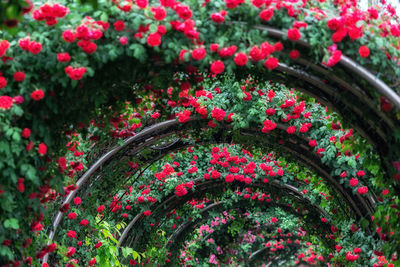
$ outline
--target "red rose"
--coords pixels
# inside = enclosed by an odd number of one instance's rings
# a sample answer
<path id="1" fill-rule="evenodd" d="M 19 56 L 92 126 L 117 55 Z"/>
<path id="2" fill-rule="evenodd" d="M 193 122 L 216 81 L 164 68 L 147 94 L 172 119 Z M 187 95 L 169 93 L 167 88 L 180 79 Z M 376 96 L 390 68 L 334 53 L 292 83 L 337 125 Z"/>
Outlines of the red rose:
<path id="1" fill-rule="evenodd" d="M 31 134 L 31 130 L 28 128 L 24 128 L 21 134 L 22 137 L 25 138 L 29 138 L 30 134 Z"/>
<path id="2" fill-rule="evenodd" d="M 290 134 L 292 134 L 296 132 L 296 130 L 295 126 L 289 126 L 287 129 L 287 133 Z"/>
<path id="3" fill-rule="evenodd" d="M 96 249 L 102 246 L 102 242 L 99 242 L 95 244 L 94 249 Z"/>
<path id="4" fill-rule="evenodd" d="M 43 90 L 39 89 L 36 90 L 31 93 L 31 98 L 36 101 L 37 101 L 41 100 L 44 96 L 44 94 Z"/>
<path id="5" fill-rule="evenodd" d="M 369 56 L 370 52 L 369 48 L 368 47 L 364 45 L 365 46 L 361 46 L 359 49 L 359 52 L 360 56 L 365 58 Z"/>
<path id="6" fill-rule="evenodd" d="M 4 88 L 7 84 L 7 81 L 4 77 L 0 76 L 0 89 Z"/>
<path id="7" fill-rule="evenodd" d="M 272 8 L 267 8 L 269 9 L 264 9 L 264 10 L 260 12 L 259 16 L 261 20 L 266 21 L 268 21 L 273 17 L 274 13 L 274 9 Z"/>
<path id="8" fill-rule="evenodd" d="M 295 59 L 297 59 L 300 55 L 299 51 L 297 50 L 291 50 L 289 54 L 289 57 L 294 60 Z"/>
<path id="9" fill-rule="evenodd" d="M 75 41 L 75 34 L 70 30 L 65 30 L 62 34 L 62 36 L 65 42 L 71 43 Z"/>
<path id="10" fill-rule="evenodd" d="M 39 155 L 43 156 L 44 155 L 47 153 L 47 146 L 43 143 L 41 143 L 40 145 L 39 143 L 38 150 Z"/>
<path id="11" fill-rule="evenodd" d="M 13 78 L 14 76 L 15 81 L 20 82 L 24 81 L 25 77 L 26 77 L 25 73 L 24 73 L 20 71 L 19 71 L 15 73 L 14 72 Z"/>
<path id="12" fill-rule="evenodd" d="M 311 139 L 313 140 L 309 140 L 309 146 L 314 147 L 318 146 L 317 145 L 317 143 L 315 139 Z"/>
<path id="13" fill-rule="evenodd" d="M 237 66 L 242 66 L 246 65 L 246 64 L 248 60 L 248 58 L 246 54 L 241 52 L 240 52 L 235 55 L 234 61 Z"/>
<path id="14" fill-rule="evenodd" d="M 224 118 L 226 114 L 227 113 L 223 110 L 218 108 L 214 108 L 211 113 L 212 113 L 212 118 L 213 118 L 218 121 L 222 121 Z"/>
<path id="15" fill-rule="evenodd" d="M 71 257 L 75 254 L 76 250 L 74 247 L 68 247 L 68 249 L 66 255 L 67 257 Z"/>
<path id="16" fill-rule="evenodd" d="M 161 36 L 158 32 L 150 34 L 147 38 L 147 44 L 152 47 L 159 46 L 161 43 Z"/>
<path id="17" fill-rule="evenodd" d="M 151 10 L 155 19 L 158 21 L 162 21 L 166 16 L 166 12 L 164 8 L 162 7 L 152 7 Z"/>
<path id="18" fill-rule="evenodd" d="M 216 60 L 218 61 L 214 61 L 211 65 L 210 68 L 212 73 L 217 74 L 219 74 L 223 72 L 224 70 L 224 63 L 222 61 Z"/>
<path id="19" fill-rule="evenodd" d="M 351 187 L 353 187 L 357 185 L 358 184 L 358 180 L 355 178 L 353 178 L 349 180 L 349 183 Z"/>
<path id="20" fill-rule="evenodd" d="M 32 41 L 29 45 L 29 51 L 33 54 L 37 54 L 41 51 L 42 47 L 42 45 L 40 43 Z"/>
<path id="21" fill-rule="evenodd" d="M 77 236 L 77 233 L 75 231 L 71 230 L 70 229 L 67 233 L 67 237 L 70 238 L 75 238 L 76 240 Z"/>
<path id="22" fill-rule="evenodd" d="M 7 40 L 4 40 L 0 41 L 0 57 L 4 56 L 6 52 L 10 45 L 8 41 Z"/>
<path id="23" fill-rule="evenodd" d="M 77 205 L 81 204 L 81 198 L 79 197 L 75 197 L 73 201 L 75 205 Z"/>
<path id="24" fill-rule="evenodd" d="M 68 214 L 68 219 L 72 220 L 75 219 L 76 219 L 77 215 L 75 212 L 72 212 Z"/>
<path id="25" fill-rule="evenodd" d="M 96 258 L 92 258 L 94 259 L 91 259 L 88 263 L 89 266 L 94 266 L 96 262 Z"/>
<path id="26" fill-rule="evenodd" d="M 151 215 L 151 211 L 149 210 L 147 210 L 143 212 L 144 216 L 150 216 Z"/>
<path id="27" fill-rule="evenodd" d="M 84 219 L 80 221 L 80 224 L 83 226 L 85 226 L 89 224 L 89 221 L 85 219 Z"/>
<path id="28" fill-rule="evenodd" d="M 219 44 L 213 43 L 214 44 L 210 44 L 210 50 L 213 52 L 218 52 L 219 48 Z"/>
<path id="29" fill-rule="evenodd" d="M 98 213 L 102 213 L 105 207 L 104 205 L 100 205 L 97 209 L 97 211 Z"/>
<path id="30" fill-rule="evenodd" d="M 125 23 L 123 21 L 119 20 L 117 20 L 113 25 L 115 30 L 118 31 L 123 31 L 125 27 Z"/>
<path id="31" fill-rule="evenodd" d="M 11 97 L 7 96 L 0 96 L 0 109 L 6 110 L 10 109 L 13 104 L 13 99 Z"/>
<path id="32" fill-rule="evenodd" d="M 189 110 L 185 110 L 182 112 L 178 113 L 178 120 L 180 123 L 184 123 L 188 121 L 191 114 L 191 111 Z"/>
<path id="33" fill-rule="evenodd" d="M 213 21 L 216 23 L 220 23 L 224 22 L 225 18 L 224 17 L 221 13 L 217 12 L 212 14 L 211 15 L 212 22 Z"/>
<path id="34" fill-rule="evenodd" d="M 57 60 L 60 62 L 69 62 L 71 58 L 69 54 L 66 52 L 62 53 L 58 53 L 57 56 Z"/>
<path id="35" fill-rule="evenodd" d="M 136 4 L 139 8 L 143 9 L 147 7 L 148 3 L 148 0 L 136 0 Z"/>
<path id="36" fill-rule="evenodd" d="M 19 178 L 17 184 L 17 190 L 21 192 L 22 194 L 25 190 L 24 180 L 23 178 Z"/>
<path id="37" fill-rule="evenodd" d="M 301 35 L 300 31 L 296 28 L 292 28 L 287 31 L 287 36 L 289 40 L 295 41 L 301 38 Z"/>
<path id="38" fill-rule="evenodd" d="M 121 36 L 119 40 L 121 45 L 126 45 L 128 40 L 127 37 L 123 36 L 122 38 Z"/>
<path id="39" fill-rule="evenodd" d="M 279 62 L 277 58 L 273 57 L 269 57 L 264 63 L 264 65 L 267 69 L 271 70 L 275 69 L 278 65 L 278 61 Z"/>
<path id="40" fill-rule="evenodd" d="M 192 55 L 193 59 L 198 60 L 202 60 L 206 55 L 206 50 L 203 48 L 197 48 L 192 51 Z"/>

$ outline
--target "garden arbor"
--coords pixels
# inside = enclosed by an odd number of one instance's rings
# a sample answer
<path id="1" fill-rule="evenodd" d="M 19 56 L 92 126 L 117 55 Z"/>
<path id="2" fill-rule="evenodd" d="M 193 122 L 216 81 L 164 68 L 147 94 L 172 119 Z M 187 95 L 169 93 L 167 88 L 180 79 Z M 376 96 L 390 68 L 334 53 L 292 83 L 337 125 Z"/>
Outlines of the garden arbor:
<path id="1" fill-rule="evenodd" d="M 326 262 L 360 265 L 367 263 L 379 265 L 395 263 L 400 247 L 398 197 L 400 193 L 399 52 L 400 47 L 398 18 L 389 6 L 376 6 L 364 11 L 359 10 L 354 1 L 292 1 L 236 0 L 186 1 L 164 0 L 99 1 L 97 9 L 75 3 L 34 3 L 15 30 L 1 32 L 0 40 L 0 151 L 1 193 L 0 258 L 6 264 L 27 263 L 83 265 L 154 264 L 241 264 L 255 260 L 269 264 L 276 262 L 319 264 Z M 219 247 L 200 237 L 205 224 L 232 212 L 232 224 L 214 234 Z M 269 227 L 278 216 L 280 231 L 275 235 Z M 297 240 L 284 241 L 282 229 L 288 234 L 298 233 Z"/>

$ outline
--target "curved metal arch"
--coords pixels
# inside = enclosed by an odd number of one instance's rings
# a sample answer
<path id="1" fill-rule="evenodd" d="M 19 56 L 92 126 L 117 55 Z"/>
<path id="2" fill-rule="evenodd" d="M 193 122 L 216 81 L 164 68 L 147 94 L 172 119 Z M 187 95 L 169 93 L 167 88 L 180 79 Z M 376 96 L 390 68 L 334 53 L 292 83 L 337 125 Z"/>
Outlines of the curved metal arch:
<path id="1" fill-rule="evenodd" d="M 152 208 L 152 214 L 156 214 L 160 209 L 162 214 L 164 214 L 170 210 L 176 208 L 176 206 L 182 205 L 186 202 L 181 199 L 190 199 L 194 195 L 202 192 L 206 193 L 211 188 L 230 186 L 234 186 L 233 185 L 220 180 L 217 181 L 213 180 L 203 181 L 203 178 L 199 178 L 194 181 L 196 185 L 196 191 L 191 191 L 191 193 L 184 196 L 185 197 L 180 198 L 173 194 L 173 193 L 166 197 L 156 206 Z M 318 206 L 311 204 L 309 200 L 302 195 L 297 188 L 289 185 L 280 185 L 278 181 L 277 181 L 266 184 L 258 182 L 256 182 L 245 186 L 247 187 L 254 188 L 268 188 L 270 185 L 279 190 L 286 190 L 291 193 L 286 195 L 291 195 L 300 203 L 319 211 L 322 215 L 326 215 L 326 212 Z M 139 220 L 143 217 L 141 216 L 136 220 L 132 220 L 124 230 L 118 240 L 118 246 L 122 245 L 128 235 L 130 231 Z M 201 183 L 197 182 L 204 181 Z"/>
<path id="2" fill-rule="evenodd" d="M 137 144 L 144 141 L 149 140 L 155 136 L 166 131 L 171 131 L 171 129 L 179 128 L 183 125 L 176 120 L 170 120 L 164 122 L 153 125 L 143 130 L 136 135 L 127 139 L 122 146 L 117 146 L 113 148 L 98 159 L 81 177 L 76 183 L 77 189 L 73 191 L 67 196 L 62 205 L 69 204 L 78 191 L 98 169 L 108 161 L 115 155 L 120 151 L 125 148 L 132 144 Z M 50 232 L 49 237 L 50 243 L 54 238 L 55 234 L 63 216 L 63 212 L 58 212 L 53 222 L 53 228 Z M 350 205 L 362 218 L 362 215 L 354 201 Z M 189 122 L 182 127 L 190 127 L 190 122 L 198 122 L 202 120 L 195 118 L 191 118 Z M 282 129 L 286 129 L 285 125 L 277 125 Z M 348 201 L 352 198 L 347 194 L 346 200 Z M 43 262 L 47 262 L 47 257 L 45 257 Z M 328 175 L 327 177 L 331 176 L 326 172 L 322 172 Z M 361 197 L 361 201 L 365 204 L 365 202 Z M 313 164 L 314 166 L 318 166 L 318 164 Z M 333 177 L 331 180 L 334 181 Z M 316 168 L 321 170 L 321 168 Z"/>
<path id="3" fill-rule="evenodd" d="M 173 243 L 175 243 L 175 241 L 182 233 L 183 232 L 187 231 L 187 228 L 190 227 L 195 224 L 198 225 L 199 223 L 203 223 L 203 218 L 195 222 L 191 221 L 181 224 L 177 229 L 169 238 L 167 244 L 167 249 Z M 297 212 L 294 208 L 289 205 L 282 204 L 270 202 L 265 205 L 268 207 L 278 207 L 284 209 L 285 211 L 295 215 L 297 217 L 302 217 L 302 215 Z M 225 204 L 220 201 L 221 202 L 214 203 L 204 208 L 200 213 L 201 214 L 205 213 L 212 209 L 217 208 L 223 204 Z M 211 234 L 215 233 L 215 230 L 214 232 L 207 235 L 202 239 L 204 240 L 208 239 Z M 282 237 L 276 238 L 275 237 L 274 239 L 282 239 Z M 268 238 L 269 241 L 274 238 L 271 238 Z M 288 236 L 285 240 L 290 239 Z M 249 260 L 252 260 L 250 255 Z M 258 204 L 261 205 L 261 203 Z M 168 242 L 171 241 L 173 242 Z"/>

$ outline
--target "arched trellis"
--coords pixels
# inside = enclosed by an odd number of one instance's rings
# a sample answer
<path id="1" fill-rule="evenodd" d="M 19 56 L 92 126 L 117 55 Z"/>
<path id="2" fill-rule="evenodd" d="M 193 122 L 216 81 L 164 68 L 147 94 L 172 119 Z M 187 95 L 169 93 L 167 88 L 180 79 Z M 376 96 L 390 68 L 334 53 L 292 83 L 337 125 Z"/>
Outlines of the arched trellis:
<path id="1" fill-rule="evenodd" d="M 257 259 L 258 255 L 262 254 L 264 253 L 266 249 L 270 249 L 270 247 L 269 246 L 265 246 L 265 242 L 270 241 L 275 241 L 282 240 L 286 241 L 289 240 L 294 241 L 294 235 L 292 235 L 284 237 L 281 235 L 274 235 L 270 236 L 263 236 L 264 240 L 263 244 L 263 248 L 257 250 L 250 254 L 247 259 L 247 264 L 251 264 L 251 266 L 258 266 L 253 264 Z M 218 229 L 213 228 L 211 233 L 209 233 L 201 238 L 201 242 L 207 241 L 210 237 L 212 237 L 216 235 L 222 235 L 222 236 L 226 234 L 226 230 L 228 225 L 236 220 L 236 218 L 234 218 L 228 222 L 221 227 L 216 228 Z M 299 247 L 294 247 L 290 252 L 293 257 Z M 260 224 L 257 228 L 265 231 L 265 226 Z M 295 243 L 291 242 L 290 243 L 286 243 L 287 246 L 294 245 L 294 244 Z M 247 222 L 251 221 L 249 218 L 245 217 Z M 269 231 L 274 229 L 272 226 L 266 228 L 273 228 L 268 230 Z M 274 228 L 279 227 L 279 222 L 278 225 Z M 279 252 L 279 256 L 281 253 L 283 252 Z M 223 234 L 221 232 L 224 230 Z M 247 209 L 246 212 L 248 212 Z"/>
<path id="2" fill-rule="evenodd" d="M 286 184 L 282 186 L 277 182 L 272 182 L 268 185 L 258 182 L 247 187 L 254 188 L 267 188 L 270 186 L 274 187 L 274 188 L 286 191 L 298 201 L 301 203 L 306 203 L 316 214 L 320 214 L 322 218 L 327 213 L 319 207 L 312 205 L 307 198 L 302 195 L 297 188 Z M 188 194 L 184 199 L 178 197 L 172 194 L 163 199 L 161 203 L 152 208 L 152 213 L 154 213 L 160 209 L 163 217 L 166 213 L 166 212 L 179 206 L 184 204 L 186 202 L 184 200 L 192 198 L 193 196 L 192 194 Z M 196 180 L 195 179 L 196 189 L 197 190 L 192 193 L 197 195 L 200 192 L 204 194 L 210 189 L 215 189 L 221 187 L 228 186 L 232 186 L 222 181 L 207 181 L 203 182 L 201 178 Z M 129 223 L 120 236 L 118 241 L 119 245 L 122 245 L 129 234 L 136 224 L 140 223 L 140 219 L 144 216 L 135 216 L 135 218 Z M 185 231 L 185 226 L 183 226 L 182 230 Z M 233 186 L 237 186 L 236 182 Z M 180 233 L 175 234 L 180 236 Z"/>
<path id="3" fill-rule="evenodd" d="M 168 240 L 173 242 L 168 242 L 167 245 L 169 247 L 175 246 L 176 248 L 180 246 L 175 243 L 177 238 L 182 242 L 187 240 L 181 235 L 187 235 L 189 231 L 193 231 L 190 228 L 198 229 L 198 226 L 206 221 L 208 217 L 202 216 L 202 218 L 197 220 L 184 223 L 178 227 L 176 231 L 172 234 Z M 304 219 L 302 215 L 297 212 L 293 207 L 289 205 L 270 202 L 266 204 L 260 204 L 261 208 L 256 210 L 261 213 L 273 207 L 278 207 L 282 209 L 290 214 L 293 214 L 300 219 Z M 223 208 L 220 210 L 225 210 L 221 202 L 216 202 L 206 207 L 200 212 L 202 215 L 212 209 Z M 202 237 L 202 241 L 207 240 L 212 236 L 216 234 L 220 235 L 220 229 L 217 230 Z M 268 240 L 277 239 L 283 239 L 279 236 L 275 238 L 268 238 Z M 253 260 L 254 256 L 249 255 L 249 261 Z M 226 229 L 226 223 L 223 228 Z M 261 228 L 265 227 L 260 225 L 259 227 Z M 242 210 L 238 212 L 245 212 Z M 243 205 L 237 205 L 240 207 Z M 259 205 L 255 206 L 258 207 Z"/>
<path id="4" fill-rule="evenodd" d="M 394 155 L 395 154 L 387 155 L 387 158 L 383 157 L 387 154 L 387 148 L 391 146 L 390 145 L 386 145 L 386 147 L 381 144 L 391 144 L 392 141 L 390 140 L 385 139 L 386 135 L 385 134 L 387 128 L 385 128 L 383 124 L 385 123 L 390 126 L 390 118 L 389 120 L 383 116 L 377 110 L 376 112 L 378 116 L 368 115 L 369 120 L 367 119 L 364 120 L 362 114 L 360 114 L 360 108 L 358 107 L 353 108 L 355 109 L 351 109 L 353 103 L 348 103 L 350 104 L 345 106 L 350 106 L 350 109 L 356 111 L 353 113 L 358 113 L 358 117 L 364 122 L 360 123 L 359 132 L 363 134 L 368 140 L 367 134 L 369 131 L 368 125 L 372 125 L 370 129 L 375 129 L 373 135 L 372 133 L 372 138 L 369 138 L 370 142 L 375 144 L 375 145 L 378 149 L 376 150 L 380 151 L 380 154 L 386 167 L 386 169 L 389 169 L 391 164 L 390 160 L 397 159 Z M 361 71 L 355 63 L 348 60 L 348 58 L 344 57 L 343 57 L 339 64 L 342 64 L 345 68 L 349 68 L 351 70 L 359 69 L 359 70 L 355 72 L 361 75 L 358 76 L 361 77 L 378 90 L 378 92 L 382 93 L 389 99 L 394 103 L 397 108 L 399 107 L 398 103 L 399 103 L 396 99 L 397 95 L 395 93 L 394 95 L 389 92 L 385 91 L 388 89 L 390 90 L 390 88 L 386 86 L 379 79 L 375 79 L 372 74 L 367 71 L 366 70 L 361 68 Z M 55 46 L 48 45 L 47 49 L 45 56 L 42 58 L 46 58 L 46 60 L 51 57 L 46 57 L 53 54 L 47 53 L 48 51 L 55 52 L 51 49 L 57 46 L 57 50 L 59 47 L 58 42 Z M 271 36 L 280 37 L 286 35 L 282 32 L 276 31 L 273 29 L 269 29 Z M 278 68 L 278 72 L 284 70 L 285 74 L 290 73 L 295 73 L 291 70 L 287 68 L 285 70 L 285 65 L 281 64 Z M 45 67 L 45 64 L 43 64 L 43 69 L 41 65 L 40 71 L 41 69 L 45 70 L 42 72 L 45 72 L 51 68 L 53 68 L 56 73 L 55 69 L 50 63 L 50 65 Z M 374 122 L 379 120 L 381 118 L 383 119 L 382 123 L 378 122 L 383 126 L 379 127 L 375 125 L 374 126 Z M 315 80 L 311 81 L 310 79 L 307 80 L 311 83 L 308 84 L 320 84 L 320 81 Z M 37 115 L 36 114 L 32 116 L 33 120 L 35 120 L 35 116 L 37 118 L 42 116 L 43 115 L 39 111 Z M 307 43 L 306 43 L 302 41 L 297 41 L 298 44 L 307 46 Z M 370 110 L 374 110 L 372 107 L 371 102 L 366 101 L 365 103 L 367 103 L 370 108 Z M 22 94 L 28 95 L 25 89 L 22 89 Z M 340 66 L 337 66 L 332 69 L 336 72 L 335 70 L 339 70 Z M 338 102 L 340 101 L 333 101 L 331 102 L 335 104 L 344 102 L 345 101 Z M 19 60 L 19 58 L 18 58 L 14 61 L 17 62 L 22 62 L 24 66 L 24 62 Z M 365 209 L 366 210 L 368 210 L 368 202 L 366 206 L 364 203 Z M 59 25 L 54 27 L 56 30 L 55 32 L 58 33 L 57 31 Z M 309 65 L 312 69 L 313 67 L 316 72 L 315 66 Z M 63 71 L 60 67 L 59 70 L 61 69 L 61 74 L 65 75 Z M 58 34 L 55 34 L 56 38 L 60 39 Z M 38 80 L 33 80 L 32 83 L 33 85 Z M 111 21 L 112 23 L 115 17 L 111 17 Z M 257 28 L 262 28 L 262 26 L 254 26 Z M 310 72 L 310 77 L 315 72 Z M 28 31 L 33 27 L 27 27 Z M 397 185 L 397 193 L 399 193 L 399 190 Z M 6 75 L 9 75 L 8 71 L 6 71 Z M 332 99 L 336 98 L 333 94 Z M 103 44 L 108 42 L 104 40 Z M 332 80 L 334 80 L 338 82 L 337 78 Z M 27 119 L 25 122 L 29 121 L 31 119 Z M 60 218 L 61 217 L 57 217 L 58 222 Z M 206 45 L 207 43 L 210 40 L 206 40 Z M 249 23 L 249 25 L 253 25 L 255 24 Z M 57 75 L 53 77 L 55 77 L 57 81 Z M 284 28 L 288 26 L 289 25 L 284 25 L 285 27 Z M 27 108 L 31 110 L 32 107 Z M 12 71 L 14 71 L 13 67 L 12 69 L 11 67 Z M 60 95 L 63 95 L 62 91 Z M 356 95 L 355 91 L 353 95 Z M 375 118 L 378 118 L 378 120 L 375 120 Z M 39 137 L 43 137 L 45 135 L 43 135 Z M 107 60 L 103 60 L 103 62 L 108 60 L 106 59 Z M 61 29 L 64 25 L 63 26 L 59 28 Z M 50 72 L 51 76 L 52 72 Z M 298 71 L 298 73 L 296 75 L 300 73 Z M 363 88 L 362 86 L 359 88 Z M 360 213 L 364 213 L 363 211 Z M 112 57 L 109 58 L 113 58 L 113 55 Z M 300 58 L 299 63 L 301 60 Z M 35 109 L 36 107 L 32 108 Z M 51 106 L 51 104 L 48 105 Z M 353 124 L 356 125 L 356 123 Z M 107 38 L 109 37 L 108 35 Z M 164 48 L 166 47 L 165 45 Z"/>
<path id="5" fill-rule="evenodd" d="M 81 178 L 77 183 L 78 189 L 70 193 L 70 194 L 64 202 L 63 205 L 69 203 L 92 174 L 113 155 L 132 144 L 138 146 L 132 149 L 135 151 L 147 145 L 150 145 L 154 143 L 154 138 L 171 134 L 176 130 L 180 131 L 182 125 L 174 120 L 169 121 L 151 126 L 135 136 L 128 139 L 123 146 L 119 146 L 113 149 L 98 160 Z M 301 138 L 297 139 L 293 136 L 288 139 L 288 145 L 283 144 L 282 146 L 292 154 L 295 154 L 302 158 L 306 166 L 310 166 L 320 171 L 321 175 L 327 178 L 332 177 L 328 173 L 318 166 L 319 159 L 314 156 L 307 156 L 310 158 L 304 158 L 304 148 L 307 148 L 305 140 L 301 141 Z M 348 198 L 345 200 L 349 201 L 352 208 L 360 218 L 364 216 L 360 211 L 354 200 L 346 193 Z M 52 239 L 61 220 L 63 214 L 59 212 L 54 221 L 54 229 L 50 236 Z M 188 124 L 184 125 L 184 127 L 193 128 L 199 121 L 193 118 Z M 254 134 L 255 130 L 250 130 L 249 128 L 248 132 L 243 131 L 244 134 Z M 301 145 L 302 151 L 296 151 L 295 147 Z M 278 127 L 282 130 L 287 129 L 282 125 Z M 343 193 L 346 192 L 337 188 L 335 188 Z M 170 150 L 166 150 L 162 153 L 168 153 Z M 368 206 L 365 206 L 365 210 L 369 210 Z M 170 147 L 176 149 L 175 145 Z M 365 201 L 360 202 L 366 205 Z M 360 195 L 356 197 L 360 200 Z M 335 179 L 330 178 L 331 182 Z"/>

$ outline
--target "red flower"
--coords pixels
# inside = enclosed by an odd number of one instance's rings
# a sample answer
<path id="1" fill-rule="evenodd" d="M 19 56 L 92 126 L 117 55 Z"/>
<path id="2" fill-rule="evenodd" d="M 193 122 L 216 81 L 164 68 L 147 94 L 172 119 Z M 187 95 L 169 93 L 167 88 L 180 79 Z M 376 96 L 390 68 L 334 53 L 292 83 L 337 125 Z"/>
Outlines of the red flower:
<path id="1" fill-rule="evenodd" d="M 21 192 L 22 194 L 25 190 L 24 180 L 23 178 L 19 178 L 17 184 L 17 190 Z"/>
<path id="2" fill-rule="evenodd" d="M 126 45 L 128 41 L 127 37 L 124 36 L 119 39 L 119 40 L 121 44 L 122 45 Z"/>
<path id="3" fill-rule="evenodd" d="M 78 80 L 82 79 L 83 76 L 86 72 L 86 68 L 84 67 L 73 68 L 72 66 L 67 66 L 64 70 L 66 74 L 70 77 L 70 79 L 74 80 Z"/>
<path id="4" fill-rule="evenodd" d="M 158 112 L 153 112 L 155 113 L 151 114 L 151 118 L 155 119 L 159 118 L 161 114 Z"/>
<path id="5" fill-rule="evenodd" d="M 234 61 L 237 66 L 242 66 L 246 65 L 246 64 L 248 60 L 248 58 L 246 54 L 241 52 L 240 52 L 235 55 Z"/>
<path id="6" fill-rule="evenodd" d="M 8 41 L 6 40 L 2 40 L 0 43 L 0 57 L 4 56 L 6 52 L 10 45 Z"/>
<path id="7" fill-rule="evenodd" d="M 39 143 L 38 150 L 39 155 L 43 156 L 44 155 L 47 153 L 47 146 L 43 143 L 41 143 L 40 145 Z"/>
<path id="8" fill-rule="evenodd" d="M 24 80 L 26 76 L 26 74 L 20 71 L 19 71 L 15 73 L 14 74 L 13 76 L 15 81 L 20 82 L 24 81 Z"/>
<path id="9" fill-rule="evenodd" d="M 197 48 L 192 51 L 192 55 L 193 59 L 198 60 L 202 60 L 206 55 L 206 50 L 203 48 Z"/>
<path id="10" fill-rule="evenodd" d="M 180 123 L 184 123 L 188 121 L 191 114 L 191 111 L 189 110 L 185 110 L 182 112 L 178 113 L 178 120 Z"/>
<path id="11" fill-rule="evenodd" d="M 353 178 L 349 180 L 349 182 L 350 186 L 354 187 L 358 184 L 358 180 L 355 178 Z"/>
<path id="12" fill-rule="evenodd" d="M 94 266 L 96 262 L 96 258 L 92 258 L 88 263 L 89 266 Z"/>
<path id="13" fill-rule="evenodd" d="M 277 58 L 273 57 L 269 57 L 264 63 L 264 65 L 267 69 L 271 70 L 275 69 L 278 65 L 278 61 L 279 62 Z"/>
<path id="14" fill-rule="evenodd" d="M 366 194 L 368 192 L 368 188 L 365 186 L 363 187 L 361 187 L 357 189 L 358 193 L 361 194 Z"/>
<path id="15" fill-rule="evenodd" d="M 291 50 L 289 54 L 289 57 L 294 60 L 298 58 L 300 56 L 300 52 L 297 50 Z"/>
<path id="16" fill-rule="evenodd" d="M 176 186 L 175 189 L 175 195 L 176 195 L 180 197 L 181 197 L 187 194 L 187 191 L 185 187 L 185 184 L 180 184 Z"/>
<path id="17" fill-rule="evenodd" d="M 151 215 L 151 211 L 149 210 L 147 210 L 143 212 L 144 216 L 150 216 Z"/>
<path id="18" fill-rule="evenodd" d="M 369 56 L 370 52 L 369 48 L 368 47 L 364 45 L 365 46 L 361 46 L 359 49 L 359 52 L 360 56 L 365 58 Z"/>
<path id="19" fill-rule="evenodd" d="M 161 35 L 157 32 L 150 34 L 149 35 L 147 38 L 147 44 L 152 47 L 155 47 L 160 45 L 161 43 Z"/>
<path id="20" fill-rule="evenodd" d="M 10 109 L 13 104 L 13 99 L 11 97 L 7 96 L 0 96 L 0 110 L 3 109 L 1 110 L 6 110 Z"/>
<path id="21" fill-rule="evenodd" d="M 30 134 L 31 134 L 31 130 L 28 128 L 24 128 L 21 134 L 22 137 L 25 138 L 29 138 Z"/>
<path id="22" fill-rule="evenodd" d="M 317 145 L 317 143 L 315 139 L 311 139 L 313 140 L 309 140 L 309 146 L 314 147 L 318 146 Z"/>
<path id="23" fill-rule="evenodd" d="M 225 177 L 225 181 L 228 183 L 230 183 L 234 181 L 234 175 L 230 174 L 229 174 Z"/>
<path id="24" fill-rule="evenodd" d="M 75 238 L 76 240 L 77 236 L 77 233 L 75 231 L 71 230 L 70 229 L 67 233 L 67 237 L 71 238 Z"/>
<path id="25" fill-rule="evenodd" d="M 102 213 L 105 207 L 104 205 L 100 205 L 97 209 L 97 211 L 98 213 Z"/>
<path id="26" fill-rule="evenodd" d="M 76 219 L 77 215 L 75 212 L 72 212 L 68 214 L 68 219 L 72 220 L 75 219 Z"/>
<path id="27" fill-rule="evenodd" d="M 166 16 L 166 12 L 164 8 L 162 7 L 152 7 L 151 10 L 155 19 L 158 21 L 162 21 Z"/>
<path id="28" fill-rule="evenodd" d="M 75 197 L 73 201 L 75 205 L 77 205 L 81 204 L 81 198 L 79 197 Z"/>
<path id="29" fill-rule="evenodd" d="M 214 44 L 210 44 L 210 50 L 213 52 L 218 52 L 219 48 L 219 44 L 213 43 Z"/>
<path id="30" fill-rule="evenodd" d="M 57 56 L 57 60 L 60 62 L 69 62 L 71 59 L 70 55 L 66 52 L 62 53 L 58 53 Z"/>
<path id="31" fill-rule="evenodd" d="M 210 68 L 211 72 L 215 74 L 219 74 L 223 72 L 224 71 L 224 67 L 225 67 L 223 62 L 218 60 L 216 61 L 215 61 L 211 64 Z"/>
<path id="32" fill-rule="evenodd" d="M 80 225 L 85 226 L 89 224 L 89 221 L 85 219 L 84 219 L 80 221 Z"/>
<path id="33" fill-rule="evenodd" d="M 211 15 L 212 22 L 213 21 L 216 23 L 220 23 L 224 22 L 225 18 L 224 17 L 221 13 L 217 12 L 212 14 Z"/>
<path id="34" fill-rule="evenodd" d="M 123 31 L 125 27 L 125 23 L 121 20 L 116 20 L 118 21 L 115 21 L 113 25 L 116 32 L 117 31 Z"/>
<path id="35" fill-rule="evenodd" d="M 96 249 L 102 246 L 102 242 L 99 242 L 95 244 L 94 249 Z"/>
<path id="36" fill-rule="evenodd" d="M 148 0 L 136 0 L 136 3 L 138 7 L 142 9 L 146 8 L 148 4 Z"/>
<path id="37" fill-rule="evenodd" d="M 65 30 L 62 34 L 62 36 L 65 42 L 71 43 L 75 41 L 75 34 L 70 30 Z"/>
<path id="38" fill-rule="evenodd" d="M 66 254 L 67 257 L 71 257 L 75 254 L 76 250 L 74 247 L 68 247 L 68 250 Z"/>
<path id="39" fill-rule="evenodd" d="M 226 114 L 226 112 L 221 109 L 217 108 L 214 108 L 211 113 L 212 113 L 212 118 L 213 118 L 218 121 L 222 121 L 224 118 Z"/>
<path id="40" fill-rule="evenodd" d="M 37 101 L 41 100 L 44 96 L 44 94 L 43 90 L 39 89 L 36 90 L 31 93 L 31 98 L 36 101 Z"/>
<path id="41" fill-rule="evenodd" d="M 4 88 L 7 84 L 7 81 L 4 77 L 0 76 L 0 89 Z"/>
<path id="42" fill-rule="evenodd" d="M 295 126 L 289 126 L 287 129 L 287 133 L 290 134 L 292 134 L 296 132 L 296 130 Z"/>
<path id="43" fill-rule="evenodd" d="M 268 8 L 270 9 L 264 9 L 264 10 L 260 12 L 259 16 L 261 20 L 266 21 L 268 21 L 273 17 L 274 13 L 274 9 L 272 8 Z"/>
<path id="44" fill-rule="evenodd" d="M 292 28 L 287 31 L 287 36 L 289 40 L 295 41 L 301 38 L 301 35 L 300 31 L 296 28 Z"/>
<path id="45" fill-rule="evenodd" d="M 357 171 L 356 175 L 359 177 L 361 177 L 365 175 L 365 171 L 361 170 L 359 171 Z"/>
<path id="46" fill-rule="evenodd" d="M 329 19 L 327 23 L 328 28 L 332 30 L 336 30 L 340 28 L 341 26 L 342 28 L 342 23 L 337 19 L 335 18 L 331 18 L 333 19 Z"/>
<path id="47" fill-rule="evenodd" d="M 269 120 L 267 120 L 263 122 L 264 128 L 262 130 L 263 133 L 268 133 L 270 131 L 275 129 L 277 125 L 273 121 Z"/>
<path id="48" fill-rule="evenodd" d="M 41 51 L 42 47 L 42 45 L 40 43 L 32 41 L 31 43 L 30 41 L 29 47 L 29 51 L 33 54 L 37 54 Z"/>
<path id="49" fill-rule="evenodd" d="M 269 116 L 271 116 L 275 114 L 275 109 L 271 108 L 269 108 L 264 112 Z"/>

